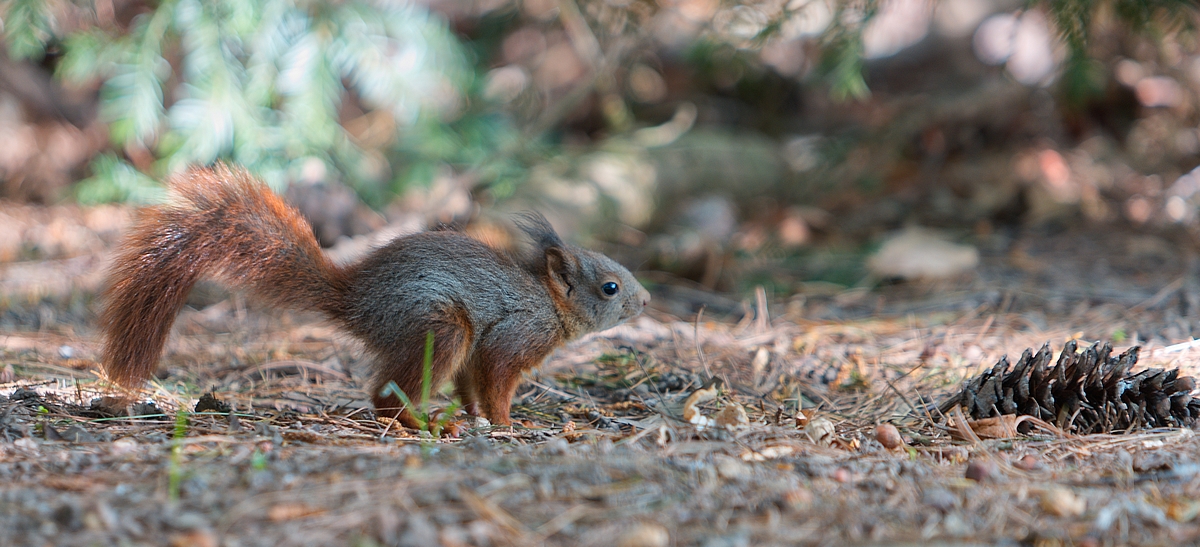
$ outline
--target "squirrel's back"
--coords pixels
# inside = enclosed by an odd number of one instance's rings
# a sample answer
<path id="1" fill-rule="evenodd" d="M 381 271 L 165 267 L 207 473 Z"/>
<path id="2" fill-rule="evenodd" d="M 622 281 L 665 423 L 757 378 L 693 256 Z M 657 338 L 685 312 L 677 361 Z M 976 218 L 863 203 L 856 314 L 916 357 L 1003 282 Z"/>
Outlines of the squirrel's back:
<path id="1" fill-rule="evenodd" d="M 351 281 L 345 301 L 346 327 L 368 341 L 384 341 L 410 326 L 423 323 L 422 319 L 454 309 L 460 310 L 474 332 L 479 333 L 509 317 L 524 316 L 530 327 L 553 332 L 559 322 L 554 303 L 545 286 L 511 256 L 467 235 L 451 230 L 441 230 L 415 234 L 394 240 L 352 268 Z"/>
<path id="2" fill-rule="evenodd" d="M 121 246 L 109 272 L 101 321 L 106 339 L 102 362 L 109 379 L 121 385 L 136 386 L 152 373 L 173 321 L 194 284 L 203 276 L 213 276 L 232 287 L 248 291 L 278 306 L 321 311 L 335 318 L 343 315 L 347 275 L 323 255 L 308 223 L 271 190 L 243 170 L 218 165 L 213 168 L 195 168 L 168 181 L 172 196 L 168 203 L 143 209 Z"/>

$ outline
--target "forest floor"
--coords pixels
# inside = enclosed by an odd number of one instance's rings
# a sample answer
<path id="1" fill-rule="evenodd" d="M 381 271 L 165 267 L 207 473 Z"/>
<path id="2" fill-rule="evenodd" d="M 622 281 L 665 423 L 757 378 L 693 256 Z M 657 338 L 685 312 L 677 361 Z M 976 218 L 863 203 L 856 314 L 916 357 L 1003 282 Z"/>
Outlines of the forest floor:
<path id="1" fill-rule="evenodd" d="M 374 419 L 362 388 L 366 365 L 356 344 L 313 315 L 265 311 L 237 297 L 198 295 L 178 320 L 158 376 L 131 417 L 101 418 L 91 403 L 108 392 L 98 378 L 94 296 L 107 243 L 56 258 L 0 264 L 0 531 L 0 545 L 627 545 L 1176 545 L 1200 542 L 1200 440 L 1187 428 L 1077 436 L 1043 431 L 1003 438 L 959 439 L 962 428 L 928 408 L 1000 358 L 1049 342 L 1057 352 L 1070 339 L 1111 341 L 1118 350 L 1141 345 L 1141 367 L 1177 367 L 1196 375 L 1198 351 L 1180 345 L 1199 331 L 1200 282 L 1195 262 L 1164 239 L 1131 233 L 1098 231 L 1019 235 L 998 253 L 986 253 L 977 272 L 953 282 L 882 285 L 871 290 L 827 290 L 819 285 L 790 300 L 750 299 L 734 313 L 675 316 L 666 290 L 649 312 L 629 324 L 588 337 L 555 353 L 541 369 L 528 375 L 514 402 L 514 428 L 487 427 L 456 416 L 445 424 L 459 436 L 435 438 Z M 890 451 L 877 440 L 877 425 L 894 423 L 905 443 Z M 207 392 L 232 409 L 195 406 Z M 721 379 L 716 393 L 704 389 L 713 377 Z"/>

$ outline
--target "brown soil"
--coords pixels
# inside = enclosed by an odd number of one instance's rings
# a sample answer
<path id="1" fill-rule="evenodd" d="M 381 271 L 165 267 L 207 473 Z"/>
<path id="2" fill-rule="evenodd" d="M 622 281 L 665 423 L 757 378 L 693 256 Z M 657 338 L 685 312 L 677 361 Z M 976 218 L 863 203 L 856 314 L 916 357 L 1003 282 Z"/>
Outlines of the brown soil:
<path id="1" fill-rule="evenodd" d="M 1200 296 L 1194 264 L 1163 239 L 1124 233 L 1024 234 L 1002 252 L 987 253 L 977 274 L 950 283 L 889 285 L 869 290 L 810 291 L 804 297 L 772 302 L 766 314 L 751 297 L 740 312 L 672 317 L 680 301 L 661 303 L 643 318 L 562 349 L 522 385 L 514 409 L 517 428 L 493 428 L 456 416 L 445 423 L 458 437 L 434 438 L 375 420 L 362 390 L 364 364 L 358 346 L 311 315 L 266 311 L 217 291 L 201 291 L 178 323 L 156 379 L 131 418 L 99 418 L 92 401 L 107 394 L 93 363 L 98 353 L 92 302 L 104 251 L 97 247 L 3 266 L 0 348 L 0 545 L 168 544 L 173 545 L 810 545 L 889 544 L 1176 545 L 1200 541 L 1200 441 L 1186 428 L 1078 437 L 1036 430 L 1016 438 L 957 440 L 963 430 L 925 409 L 997 359 L 1049 341 L 1056 350 L 1069 338 L 1111 340 L 1119 351 L 1135 343 L 1144 347 L 1140 367 L 1177 367 L 1196 375 L 1195 351 L 1171 346 L 1192 339 Z M 715 376 L 721 393 L 698 407 L 701 415 L 719 419 L 741 405 L 749 423 L 731 428 L 686 423 L 684 400 Z M 877 424 L 896 424 L 906 444 L 888 451 L 876 439 Z M 233 411 L 192 412 L 199 398 L 210 391 Z"/>

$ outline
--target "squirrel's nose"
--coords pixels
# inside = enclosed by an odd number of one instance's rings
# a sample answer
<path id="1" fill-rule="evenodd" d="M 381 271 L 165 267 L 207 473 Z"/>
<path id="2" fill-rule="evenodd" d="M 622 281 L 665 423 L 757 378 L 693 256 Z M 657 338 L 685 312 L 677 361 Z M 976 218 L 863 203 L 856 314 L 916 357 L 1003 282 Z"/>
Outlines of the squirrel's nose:
<path id="1" fill-rule="evenodd" d="M 645 288 L 641 288 L 639 292 L 639 299 L 643 308 L 649 304 L 651 298 L 649 293 Z"/>

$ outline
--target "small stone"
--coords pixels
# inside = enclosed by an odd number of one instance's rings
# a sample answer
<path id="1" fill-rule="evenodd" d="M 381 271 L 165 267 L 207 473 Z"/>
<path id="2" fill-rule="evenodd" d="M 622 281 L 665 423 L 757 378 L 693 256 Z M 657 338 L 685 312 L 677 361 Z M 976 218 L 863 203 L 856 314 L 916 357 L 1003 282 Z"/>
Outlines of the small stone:
<path id="1" fill-rule="evenodd" d="M 635 525 L 620 536 L 617 542 L 618 547 L 664 547 L 668 545 L 670 541 L 670 535 L 668 530 L 660 524 L 643 522 Z"/>
<path id="2" fill-rule="evenodd" d="M 57 525 L 64 529 L 72 531 L 80 529 L 83 525 L 81 509 L 76 505 L 69 503 L 64 503 L 54 510 L 52 517 Z"/>
<path id="3" fill-rule="evenodd" d="M 231 412 L 231 406 L 217 398 L 214 393 L 210 392 L 201 396 L 194 407 L 194 412 L 199 413 L 208 412 L 225 414 Z"/>
<path id="4" fill-rule="evenodd" d="M 877 439 L 887 450 L 894 450 L 903 446 L 904 442 L 897 428 L 893 425 L 888 423 L 877 425 L 875 433 Z"/>
<path id="5" fill-rule="evenodd" d="M 922 498 L 922 503 L 944 513 L 954 508 L 958 503 L 959 499 L 957 495 L 943 488 L 930 488 L 923 493 Z"/>
<path id="6" fill-rule="evenodd" d="M 834 481 L 844 484 L 850 482 L 852 478 L 852 476 L 849 470 L 843 467 L 839 467 L 832 472 L 831 477 Z"/>
<path id="7" fill-rule="evenodd" d="M 406 547 L 422 547 L 432 545 L 437 545 L 439 542 L 438 531 L 435 525 L 423 514 L 415 513 L 409 515 L 406 532 L 402 536 L 399 545 Z"/>
<path id="8" fill-rule="evenodd" d="M 493 447 L 488 437 L 481 435 L 476 435 L 464 439 L 459 445 L 463 449 L 479 455 L 487 455 L 493 453 Z"/>
<path id="9" fill-rule="evenodd" d="M 1067 488 L 1059 486 L 1052 486 L 1043 492 L 1041 498 L 1041 505 L 1044 511 L 1053 515 L 1061 517 L 1075 517 L 1083 514 L 1086 509 L 1086 499 L 1082 498 Z"/>
<path id="10" fill-rule="evenodd" d="M 204 529 L 198 529 L 172 535 L 169 540 L 170 547 L 217 547 L 219 543 L 214 532 Z"/>
<path id="11" fill-rule="evenodd" d="M 750 475 L 752 471 L 751 467 L 737 459 L 727 456 L 719 455 L 715 457 L 715 466 L 719 476 L 726 479 L 739 479 Z"/>
<path id="12" fill-rule="evenodd" d="M 969 461 L 965 473 L 965 478 L 979 482 L 994 481 L 998 473 L 998 468 L 994 463 L 986 460 L 977 460 Z"/>
<path id="13" fill-rule="evenodd" d="M 191 530 L 206 529 L 209 523 L 207 518 L 198 513 L 192 512 L 183 512 L 169 518 L 168 523 L 171 527 L 181 530 Z"/>
<path id="14" fill-rule="evenodd" d="M 96 442 L 96 438 L 90 433 L 78 425 L 72 425 L 65 430 L 60 434 L 63 440 L 75 443 L 92 443 Z"/>
<path id="15" fill-rule="evenodd" d="M 58 352 L 59 356 L 63 359 L 69 359 L 73 358 L 75 354 L 75 349 L 71 346 L 67 345 L 63 345 L 58 348 Z"/>
<path id="16" fill-rule="evenodd" d="M 1157 451 L 1149 451 L 1151 452 L 1141 453 L 1133 460 L 1132 465 L 1133 470 L 1142 473 L 1171 469 L 1175 465 L 1170 455 Z"/>
<path id="17" fill-rule="evenodd" d="M 1031 454 L 1027 454 L 1012 464 L 1015 468 L 1025 471 L 1032 471 L 1041 469 L 1043 465 L 1041 460 L 1037 455 Z"/>
<path id="18" fill-rule="evenodd" d="M 110 451 L 113 456 L 118 456 L 134 452 L 138 447 L 137 441 L 132 439 L 120 439 L 115 441 L 111 444 Z"/>
<path id="19" fill-rule="evenodd" d="M 36 441 L 29 437 L 24 437 L 13 442 L 13 445 L 18 448 L 34 453 L 39 452 L 39 446 Z"/>
<path id="20" fill-rule="evenodd" d="M 552 455 L 565 455 L 571 452 L 571 448 L 568 441 L 562 438 L 554 438 L 545 443 L 542 449 L 542 452 Z"/>
<path id="21" fill-rule="evenodd" d="M 110 417 L 115 416 L 123 416 L 127 414 L 127 402 L 124 398 L 111 396 L 93 398 L 90 403 L 90 410 L 100 413 L 101 415 Z"/>
<path id="22" fill-rule="evenodd" d="M 785 492 L 782 499 L 786 507 L 795 510 L 802 510 L 807 508 L 812 504 L 813 496 L 809 489 L 802 487 L 797 487 Z"/>
<path id="23" fill-rule="evenodd" d="M 937 459 L 944 462 L 956 464 L 961 463 L 966 461 L 968 457 L 968 453 L 966 449 L 960 446 L 945 446 L 940 448 L 935 452 L 930 453 Z"/>

